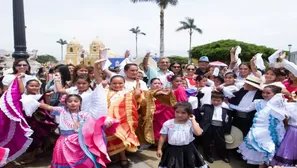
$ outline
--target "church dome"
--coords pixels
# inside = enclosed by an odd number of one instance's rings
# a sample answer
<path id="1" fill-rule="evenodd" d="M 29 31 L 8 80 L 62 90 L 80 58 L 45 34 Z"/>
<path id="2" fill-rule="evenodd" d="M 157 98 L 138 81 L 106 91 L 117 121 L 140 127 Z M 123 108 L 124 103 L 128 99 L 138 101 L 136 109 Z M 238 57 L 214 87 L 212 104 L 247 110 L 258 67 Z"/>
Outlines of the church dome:
<path id="1" fill-rule="evenodd" d="M 100 40 L 99 40 L 97 36 L 97 39 L 96 39 L 92 41 L 92 45 L 99 45 L 101 47 L 105 47 L 104 43 Z"/>
<path id="2" fill-rule="evenodd" d="M 80 45 L 80 44 L 75 38 L 70 41 L 69 42 L 68 44 L 73 45 Z"/>

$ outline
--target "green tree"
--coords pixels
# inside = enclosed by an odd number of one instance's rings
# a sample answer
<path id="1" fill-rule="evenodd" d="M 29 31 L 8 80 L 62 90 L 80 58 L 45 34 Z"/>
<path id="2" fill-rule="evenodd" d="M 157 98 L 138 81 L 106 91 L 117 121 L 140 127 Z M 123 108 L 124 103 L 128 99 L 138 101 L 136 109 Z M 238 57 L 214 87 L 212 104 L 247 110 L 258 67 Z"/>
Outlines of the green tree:
<path id="1" fill-rule="evenodd" d="M 138 26 L 136 28 L 132 28 L 128 31 L 130 31 L 135 34 L 136 44 L 136 57 L 138 57 L 138 37 L 139 33 L 141 35 L 146 35 L 143 31 L 142 33 Z"/>
<path id="2" fill-rule="evenodd" d="M 208 56 L 211 62 L 212 61 L 216 61 L 229 62 L 230 60 L 230 51 L 232 47 L 240 46 L 242 49 L 242 53 L 241 51 L 240 57 L 242 61 L 249 61 L 255 54 L 259 53 L 263 53 L 263 59 L 267 59 L 272 54 L 276 51 L 276 49 L 270 48 L 264 46 L 260 46 L 253 44 L 246 43 L 241 41 L 231 40 L 220 40 L 218 41 L 199 46 L 195 47 L 191 50 L 192 57 L 198 59 L 202 56 Z"/>
<path id="3" fill-rule="evenodd" d="M 66 44 L 68 44 L 66 40 L 60 39 L 59 41 L 55 41 L 61 45 L 61 60 L 63 63 L 63 46 Z"/>
<path id="4" fill-rule="evenodd" d="M 181 64 L 187 64 L 188 62 L 188 58 L 186 57 L 178 56 L 172 55 L 174 56 L 168 56 L 169 59 L 171 63 L 173 62 L 177 62 Z"/>
<path id="5" fill-rule="evenodd" d="M 50 55 L 41 55 L 37 57 L 36 61 L 42 64 L 45 63 L 49 62 L 56 63 L 58 62 L 54 56 Z"/>
<path id="6" fill-rule="evenodd" d="M 202 30 L 195 25 L 194 22 L 195 21 L 194 18 L 190 18 L 189 17 L 185 18 L 185 21 L 180 21 L 180 24 L 183 25 L 176 30 L 176 31 L 187 30 L 188 30 L 190 39 L 188 40 L 190 40 L 189 45 L 189 55 L 188 64 L 192 63 L 191 62 L 191 52 L 190 52 L 192 48 L 191 43 L 192 45 L 192 33 L 193 35 L 194 31 L 196 31 L 201 34 L 202 34 Z"/>
<path id="7" fill-rule="evenodd" d="M 176 6 L 178 2 L 178 0 L 130 0 L 134 3 L 143 2 L 153 2 L 157 4 L 160 8 L 160 57 L 163 57 L 164 55 L 164 11 L 168 5 Z"/>

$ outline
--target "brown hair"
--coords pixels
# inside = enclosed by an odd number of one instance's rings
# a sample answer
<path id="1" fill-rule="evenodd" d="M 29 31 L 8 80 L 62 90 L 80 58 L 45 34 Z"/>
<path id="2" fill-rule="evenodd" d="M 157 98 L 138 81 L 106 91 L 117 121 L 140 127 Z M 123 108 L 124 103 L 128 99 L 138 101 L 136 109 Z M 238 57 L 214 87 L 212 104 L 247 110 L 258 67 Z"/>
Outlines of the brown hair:
<path id="1" fill-rule="evenodd" d="M 76 81 L 77 75 L 77 71 L 84 68 L 85 69 L 90 70 L 87 68 L 89 67 L 83 64 L 78 64 L 80 65 L 75 66 L 73 73 L 72 83 L 74 83 L 75 79 Z"/>

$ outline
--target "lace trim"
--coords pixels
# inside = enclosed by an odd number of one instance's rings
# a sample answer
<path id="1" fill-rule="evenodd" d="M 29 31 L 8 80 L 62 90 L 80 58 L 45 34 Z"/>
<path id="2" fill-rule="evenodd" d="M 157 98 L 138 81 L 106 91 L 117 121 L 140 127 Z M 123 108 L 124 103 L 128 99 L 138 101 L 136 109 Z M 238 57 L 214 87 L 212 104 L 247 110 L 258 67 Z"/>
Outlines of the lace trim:
<path id="1" fill-rule="evenodd" d="M 13 155 L 8 158 L 7 161 L 8 162 L 12 161 L 19 157 L 20 156 L 24 153 L 25 153 L 27 149 L 28 149 L 31 144 L 33 140 L 32 138 L 28 138 L 28 139 L 24 144 L 20 150 Z"/>

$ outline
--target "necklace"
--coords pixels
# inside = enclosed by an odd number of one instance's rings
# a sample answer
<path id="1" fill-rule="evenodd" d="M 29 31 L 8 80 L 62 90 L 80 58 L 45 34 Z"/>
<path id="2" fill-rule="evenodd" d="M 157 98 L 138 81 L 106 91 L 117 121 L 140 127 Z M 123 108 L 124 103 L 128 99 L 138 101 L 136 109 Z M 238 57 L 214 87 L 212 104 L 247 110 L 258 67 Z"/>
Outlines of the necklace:
<path id="1" fill-rule="evenodd" d="M 73 126 L 73 130 L 76 132 L 78 132 L 78 130 L 80 126 L 80 121 L 78 113 L 77 112 L 77 116 L 76 119 L 77 117 L 76 122 L 74 119 L 71 111 L 70 110 L 70 115 L 74 124 Z"/>

